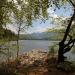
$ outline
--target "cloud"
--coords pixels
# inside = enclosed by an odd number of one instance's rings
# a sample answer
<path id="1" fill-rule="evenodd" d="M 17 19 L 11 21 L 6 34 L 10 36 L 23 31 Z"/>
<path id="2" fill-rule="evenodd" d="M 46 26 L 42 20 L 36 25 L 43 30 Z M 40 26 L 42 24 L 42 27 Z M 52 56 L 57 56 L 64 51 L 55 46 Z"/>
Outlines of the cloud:
<path id="1" fill-rule="evenodd" d="M 46 28 L 38 27 L 36 28 L 32 28 L 27 31 L 29 33 L 33 33 L 42 32 L 46 31 Z"/>
<path id="2" fill-rule="evenodd" d="M 55 11 L 51 8 L 48 8 L 47 11 L 49 14 L 53 14 L 54 12 Z"/>
<path id="3" fill-rule="evenodd" d="M 59 15 L 55 14 L 55 12 L 53 8 L 48 8 L 47 11 L 48 12 L 50 17 L 54 18 L 58 18 L 58 16 Z"/>

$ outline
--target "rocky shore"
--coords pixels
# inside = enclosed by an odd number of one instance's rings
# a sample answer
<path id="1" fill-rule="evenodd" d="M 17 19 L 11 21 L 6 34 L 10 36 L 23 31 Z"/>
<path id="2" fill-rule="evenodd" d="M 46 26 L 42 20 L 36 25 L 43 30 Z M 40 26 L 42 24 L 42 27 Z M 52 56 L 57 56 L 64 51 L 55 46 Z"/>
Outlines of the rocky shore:
<path id="1" fill-rule="evenodd" d="M 41 60 L 39 61 L 45 61 L 45 60 L 47 57 L 47 52 L 41 49 L 34 49 L 30 51 L 22 54 L 20 56 L 19 54 L 19 59 L 22 65 L 23 64 L 31 64 L 35 61 Z"/>
<path id="2" fill-rule="evenodd" d="M 53 55 L 52 58 L 50 53 L 50 59 L 48 58 L 49 56 L 48 57 L 48 52 L 45 51 L 41 49 L 34 49 L 28 52 L 26 52 L 22 54 L 20 54 L 18 59 L 20 60 L 18 61 L 15 60 L 17 59 L 13 60 L 12 60 L 6 63 L 7 62 L 5 62 L 1 64 L 0 65 L 0 75 L 75 75 L 75 69 L 74 65 L 70 62 L 67 61 L 63 63 L 58 64 L 57 62 L 56 55 Z"/>

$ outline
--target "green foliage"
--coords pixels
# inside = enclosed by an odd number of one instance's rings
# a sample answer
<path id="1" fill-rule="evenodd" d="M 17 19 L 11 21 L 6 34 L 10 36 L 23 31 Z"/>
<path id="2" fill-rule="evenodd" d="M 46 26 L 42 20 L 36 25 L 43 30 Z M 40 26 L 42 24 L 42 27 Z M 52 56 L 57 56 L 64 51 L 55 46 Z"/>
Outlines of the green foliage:
<path id="1" fill-rule="evenodd" d="M 12 15 L 11 12 L 13 12 L 13 13 L 17 18 L 15 19 L 21 18 L 18 16 L 24 17 L 26 21 L 27 24 L 30 25 L 32 24 L 32 20 L 35 19 L 44 17 L 43 18 L 43 19 L 46 18 L 48 18 L 47 8 L 50 7 L 54 6 L 53 7 L 55 6 L 55 10 L 56 8 L 60 8 L 60 7 L 68 2 L 71 2 L 68 0 L 39 0 L 41 1 L 37 0 L 33 0 L 35 1 L 29 0 L 14 0 L 16 1 L 12 0 L 8 1 L 9 0 L 2 0 L 4 1 L 0 1 L 0 25 L 3 24 L 7 24 L 5 23 L 10 22 L 10 15 Z M 24 16 L 21 15 L 22 13 L 23 15 Z"/>
<path id="2" fill-rule="evenodd" d="M 12 21 L 10 20 L 11 11 L 13 10 L 11 9 L 12 3 L 11 3 L 11 6 L 10 6 L 10 2 L 8 2 L 8 0 L 0 0 L 0 28 L 2 25 L 6 25 L 7 23 L 10 23 Z M 11 1 L 12 2 L 12 1 Z"/>
<path id="3" fill-rule="evenodd" d="M 55 8 L 59 8 L 64 4 L 67 2 L 70 2 L 67 0 L 60 0 L 62 1 L 58 0 L 52 0 L 54 1 L 45 0 L 39 0 L 41 1 L 37 0 L 33 0 L 35 1 L 29 0 L 14 0 L 16 1 L 12 0 L 8 1 L 9 0 L 2 0 L 4 1 L 0 1 L 0 25 L 4 25 L 2 24 L 6 25 L 5 24 L 10 22 L 10 20 L 12 20 L 10 16 L 15 15 L 16 16 L 16 20 L 23 22 L 24 20 L 26 25 L 31 25 L 32 24 L 32 20 L 39 18 L 45 19 L 43 18 L 48 18 L 47 8 L 51 6 L 51 7 L 55 5 Z"/>

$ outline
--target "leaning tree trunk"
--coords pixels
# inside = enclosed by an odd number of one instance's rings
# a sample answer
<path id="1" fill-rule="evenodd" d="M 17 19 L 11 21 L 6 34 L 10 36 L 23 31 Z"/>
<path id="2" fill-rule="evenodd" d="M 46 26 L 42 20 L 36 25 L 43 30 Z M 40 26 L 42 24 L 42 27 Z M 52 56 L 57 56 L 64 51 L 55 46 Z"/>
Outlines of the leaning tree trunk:
<path id="1" fill-rule="evenodd" d="M 74 44 L 75 40 L 75 39 L 71 39 L 73 38 L 69 36 L 69 34 L 70 28 L 75 17 L 75 10 L 74 8 L 74 12 L 72 16 L 68 25 L 63 39 L 59 44 L 58 59 L 58 63 L 63 62 L 64 62 L 65 56 L 64 58 L 64 53 L 68 52 L 69 51 L 70 51 Z M 67 37 L 68 35 L 70 38 L 69 42 L 66 44 L 65 44 Z M 72 45 L 72 46 L 69 45 L 73 44 Z"/>

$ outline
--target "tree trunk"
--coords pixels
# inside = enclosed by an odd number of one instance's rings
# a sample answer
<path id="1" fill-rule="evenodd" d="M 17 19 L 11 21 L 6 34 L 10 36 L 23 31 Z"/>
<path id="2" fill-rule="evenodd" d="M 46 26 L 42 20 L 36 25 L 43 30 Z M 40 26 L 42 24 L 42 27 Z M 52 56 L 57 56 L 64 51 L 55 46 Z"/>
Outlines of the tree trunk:
<path id="1" fill-rule="evenodd" d="M 18 60 L 19 52 L 19 32 L 18 30 L 17 41 L 17 58 Z"/>
<path id="2" fill-rule="evenodd" d="M 64 42 L 60 42 L 59 45 L 58 57 L 58 62 L 63 62 L 64 60 L 63 52 L 64 46 Z"/>
<path id="3" fill-rule="evenodd" d="M 67 27 L 63 40 L 59 43 L 59 51 L 58 51 L 58 63 L 60 63 L 60 62 L 64 62 L 64 49 L 66 44 L 65 44 L 65 41 L 66 41 L 68 34 L 69 34 L 70 28 L 75 17 L 75 9 L 74 9 L 74 12 Z M 67 45 L 68 48 L 69 44 Z M 69 42 L 68 43 L 69 43 Z"/>

